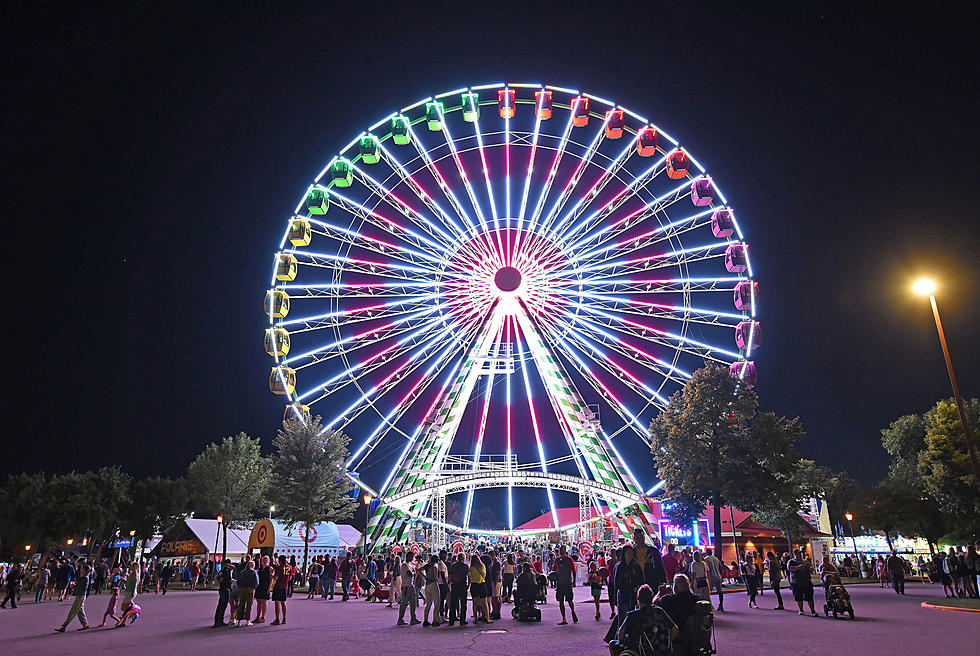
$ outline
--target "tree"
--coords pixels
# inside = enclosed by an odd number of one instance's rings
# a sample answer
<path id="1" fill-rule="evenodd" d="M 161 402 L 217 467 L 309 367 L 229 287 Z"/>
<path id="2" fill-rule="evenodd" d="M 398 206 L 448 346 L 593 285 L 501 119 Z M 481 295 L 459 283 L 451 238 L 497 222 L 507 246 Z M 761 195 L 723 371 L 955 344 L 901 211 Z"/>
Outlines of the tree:
<path id="1" fill-rule="evenodd" d="M 157 477 L 151 477 L 137 481 L 131 488 L 128 503 L 124 513 L 126 526 L 135 531 L 135 539 L 144 541 L 151 538 L 155 535 L 164 533 L 177 523 L 187 512 L 188 496 L 186 482 L 182 479 L 173 479 Z"/>
<path id="2" fill-rule="evenodd" d="M 700 514 L 709 503 L 714 506 L 714 544 L 721 546 L 721 507 L 750 485 L 747 472 L 756 468 L 756 456 L 765 456 L 752 447 L 748 432 L 758 404 L 757 397 L 747 386 L 739 385 L 726 368 L 710 363 L 694 372 L 690 380 L 672 396 L 668 405 L 651 423 L 651 448 L 659 477 L 664 480 L 668 498 L 676 505 L 673 511 L 680 519 L 692 519 Z"/>
<path id="3" fill-rule="evenodd" d="M 912 487 L 899 479 L 888 477 L 870 490 L 863 504 L 862 520 L 874 527 L 881 529 L 884 533 L 890 550 L 892 547 L 892 539 L 900 533 L 903 525 L 907 525 L 907 515 L 913 507 L 919 495 Z"/>
<path id="4" fill-rule="evenodd" d="M 259 509 L 265 506 L 265 497 L 269 476 L 269 461 L 261 456 L 259 438 L 253 439 L 243 432 L 235 436 L 224 438 L 221 443 L 212 443 L 188 466 L 187 483 L 190 499 L 196 510 L 222 516 L 224 520 L 222 526 L 223 534 L 222 561 L 227 553 L 227 527 L 242 527 Z"/>
<path id="5" fill-rule="evenodd" d="M 300 524 L 308 528 L 325 521 L 337 521 L 350 518 L 357 508 L 357 500 L 349 495 L 353 486 L 346 474 L 346 461 L 349 456 L 348 445 L 351 439 L 341 431 L 324 431 L 321 427 L 321 418 L 318 416 L 308 423 L 292 420 L 285 420 L 273 443 L 277 451 L 272 460 L 272 484 L 269 498 L 275 503 L 281 519 L 288 529 Z M 303 572 L 307 570 L 309 543 L 304 538 Z"/>
<path id="6" fill-rule="evenodd" d="M 769 499 L 761 501 L 753 512 L 753 519 L 765 525 L 781 527 L 786 537 L 788 550 L 792 552 L 792 540 L 802 537 L 800 514 L 806 500 L 824 495 L 827 486 L 828 472 L 824 469 L 816 466 L 813 461 L 800 458 L 792 464 L 790 473 L 784 477 L 778 476 L 779 482 L 769 488 L 774 494 Z"/>
<path id="7" fill-rule="evenodd" d="M 29 474 L 10 475 L 0 491 L 0 560 L 15 562 L 28 553 L 23 549 L 28 544 L 35 548 L 46 549 L 51 538 L 43 525 L 48 499 L 49 480 L 43 473 Z"/>
<path id="8" fill-rule="evenodd" d="M 958 517 L 968 518 L 980 515 L 980 499 L 968 452 L 965 435 L 955 402 L 951 399 L 939 401 L 925 416 L 925 447 L 918 457 L 919 471 L 926 490 L 945 512 Z M 973 426 L 977 426 L 980 419 L 980 400 L 974 398 L 965 403 L 967 419 Z"/>
<path id="9" fill-rule="evenodd" d="M 923 487 L 924 483 L 919 468 L 919 455 L 925 450 L 926 422 L 925 417 L 921 415 L 905 415 L 892 422 L 887 429 L 881 429 L 882 445 L 892 458 L 888 474 L 894 478 L 902 480 L 915 487 Z"/>
<path id="10" fill-rule="evenodd" d="M 828 515 L 832 526 L 842 526 L 845 521 L 845 514 L 849 511 L 853 512 L 855 504 L 862 494 L 862 488 L 846 470 L 834 474 L 828 470 L 824 488 L 824 499 L 827 505 Z"/>

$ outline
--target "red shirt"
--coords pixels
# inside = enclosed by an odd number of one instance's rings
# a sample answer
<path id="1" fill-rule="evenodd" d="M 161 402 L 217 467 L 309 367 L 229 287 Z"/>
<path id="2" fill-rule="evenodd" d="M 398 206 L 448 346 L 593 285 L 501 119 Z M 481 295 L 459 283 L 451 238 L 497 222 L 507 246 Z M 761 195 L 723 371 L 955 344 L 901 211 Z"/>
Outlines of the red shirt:
<path id="1" fill-rule="evenodd" d="M 276 565 L 274 569 L 276 578 L 275 589 L 288 589 L 288 581 L 292 574 L 292 568 L 287 564 L 285 565 Z"/>
<path id="2" fill-rule="evenodd" d="M 668 583 L 672 584 L 674 575 L 678 572 L 679 566 L 679 560 L 676 553 L 672 554 L 668 552 L 662 558 Z"/>

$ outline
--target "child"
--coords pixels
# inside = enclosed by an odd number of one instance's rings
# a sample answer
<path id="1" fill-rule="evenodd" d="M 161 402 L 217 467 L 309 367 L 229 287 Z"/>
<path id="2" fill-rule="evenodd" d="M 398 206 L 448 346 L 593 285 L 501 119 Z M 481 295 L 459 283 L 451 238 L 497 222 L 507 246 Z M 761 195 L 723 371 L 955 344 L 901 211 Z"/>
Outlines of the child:
<path id="1" fill-rule="evenodd" d="M 354 577 L 351 582 L 350 589 L 350 593 L 356 598 L 358 599 L 361 588 L 357 577 Z"/>
<path id="2" fill-rule="evenodd" d="M 106 623 L 106 618 L 110 617 L 116 621 L 117 623 L 121 621 L 120 618 L 115 615 L 116 607 L 119 595 L 119 586 L 113 586 L 110 592 L 110 596 L 108 605 L 103 617 L 100 627 L 104 627 Z"/>
<path id="3" fill-rule="evenodd" d="M 588 567 L 588 582 L 591 588 L 591 592 L 596 610 L 595 618 L 597 621 L 601 619 L 600 602 L 600 597 L 603 589 L 604 577 L 600 575 L 596 560 L 590 560 Z M 604 567 L 602 572 L 605 572 Z"/>

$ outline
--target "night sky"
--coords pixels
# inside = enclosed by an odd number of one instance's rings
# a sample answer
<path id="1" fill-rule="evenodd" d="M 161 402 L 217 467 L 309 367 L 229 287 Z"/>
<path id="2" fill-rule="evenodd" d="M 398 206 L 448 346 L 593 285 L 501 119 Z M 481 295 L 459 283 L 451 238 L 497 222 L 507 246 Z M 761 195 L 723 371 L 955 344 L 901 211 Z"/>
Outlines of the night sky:
<path id="1" fill-rule="evenodd" d="M 8 314 L 4 452 L 0 474 L 41 469 L 55 473 L 118 464 L 135 475 L 179 475 L 209 441 L 244 430 L 270 443 L 282 416 L 281 399 L 268 393 L 269 358 L 262 349 L 263 302 L 272 256 L 296 200 L 329 157 L 369 124 L 419 98 L 450 89 L 502 80 L 546 83 L 582 89 L 635 109 L 666 128 L 724 180 L 725 194 L 738 209 L 762 287 L 765 342 L 757 356 L 762 408 L 802 419 L 809 433 L 804 455 L 873 483 L 888 469 L 878 431 L 900 414 L 921 412 L 951 393 L 927 302 L 908 293 L 914 275 L 928 272 L 940 280 L 940 304 L 964 395 L 979 396 L 980 249 L 977 10 L 972 4 L 920 5 L 920 13 L 899 13 L 894 3 L 867 10 L 818 6 L 788 13 L 784 3 L 711 7 L 704 3 L 638 3 L 522 3 L 508 10 L 504 3 L 396 3 L 390 7 L 362 2 L 247 11 L 247 3 L 169 3 L 152 10 L 63 7 L 50 3 L 5 3 L 2 12 L 6 280 Z"/>

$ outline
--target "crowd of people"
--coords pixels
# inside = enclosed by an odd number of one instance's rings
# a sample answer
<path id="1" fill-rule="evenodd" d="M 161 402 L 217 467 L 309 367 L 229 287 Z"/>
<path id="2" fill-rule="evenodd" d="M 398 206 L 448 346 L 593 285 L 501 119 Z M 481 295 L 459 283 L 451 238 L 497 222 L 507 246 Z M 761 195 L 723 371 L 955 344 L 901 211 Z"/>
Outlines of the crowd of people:
<path id="1" fill-rule="evenodd" d="M 676 638 L 702 601 L 708 610 L 725 611 L 725 582 L 744 584 L 748 608 L 759 608 L 759 599 L 768 590 L 775 596 L 776 609 L 784 609 L 785 581 L 800 614 L 818 615 L 814 608 L 814 578 L 825 587 L 848 576 L 877 577 L 881 586 L 890 585 L 898 595 L 905 594 L 905 581 L 916 574 L 922 582 L 942 583 L 946 597 L 976 597 L 980 562 L 975 545 L 910 560 L 898 554 L 826 556 L 818 564 L 802 549 L 788 553 L 745 551 L 727 565 L 708 549 L 648 543 L 644 531 L 637 529 L 631 542 L 600 546 L 587 556 L 563 545 L 516 541 L 490 545 L 470 541 L 463 551 L 427 553 L 395 546 L 364 556 L 359 551 L 313 558 L 304 572 L 293 557 L 256 555 L 238 561 L 154 560 L 110 565 L 106 559 L 55 556 L 27 572 L 21 565 L 0 567 L 0 585 L 6 593 L 0 607 L 16 608 L 22 593 L 34 594 L 34 602 L 71 601 L 69 612 L 57 632 L 64 632 L 76 617 L 82 631 L 90 628 L 84 604 L 87 597 L 108 591 L 107 604 L 100 626 L 126 627 L 126 616 L 140 611 L 134 600 L 142 592 L 166 595 L 171 581 L 182 580 L 191 590 L 217 583 L 218 601 L 213 620 L 214 627 L 265 624 L 270 600 L 273 604 L 272 626 L 287 624 L 287 603 L 298 586 L 306 585 L 305 598 L 344 601 L 359 599 L 397 609 L 396 625 L 449 626 L 499 621 L 504 604 L 534 603 L 553 593 L 561 618 L 558 625 L 580 622 L 575 602 L 590 604 L 596 621 L 603 619 L 603 595 L 611 622 L 606 637 L 614 654 L 642 638 L 653 645 Z M 575 600 L 576 582 L 584 582 L 587 595 Z"/>

